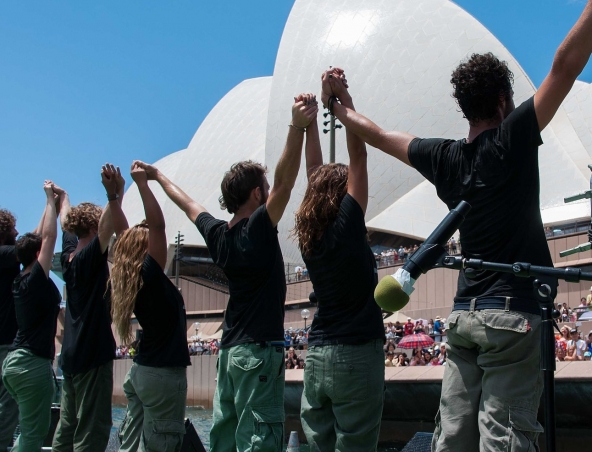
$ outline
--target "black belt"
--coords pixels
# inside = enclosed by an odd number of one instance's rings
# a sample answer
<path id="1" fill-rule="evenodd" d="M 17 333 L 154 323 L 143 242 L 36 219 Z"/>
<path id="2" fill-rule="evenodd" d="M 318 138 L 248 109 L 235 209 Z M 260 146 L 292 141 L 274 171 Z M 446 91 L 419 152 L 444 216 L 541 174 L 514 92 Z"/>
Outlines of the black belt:
<path id="1" fill-rule="evenodd" d="M 475 298 L 469 301 L 465 301 L 455 302 L 452 311 L 478 311 L 488 309 L 492 309 L 510 311 L 515 311 L 540 315 L 541 313 L 541 309 L 539 303 L 534 300 L 521 299 L 509 297 L 494 296 L 477 299 Z"/>
<path id="2" fill-rule="evenodd" d="M 253 343 L 263 348 L 268 347 L 277 347 L 279 346 L 284 347 L 285 345 L 285 341 L 257 341 Z"/>

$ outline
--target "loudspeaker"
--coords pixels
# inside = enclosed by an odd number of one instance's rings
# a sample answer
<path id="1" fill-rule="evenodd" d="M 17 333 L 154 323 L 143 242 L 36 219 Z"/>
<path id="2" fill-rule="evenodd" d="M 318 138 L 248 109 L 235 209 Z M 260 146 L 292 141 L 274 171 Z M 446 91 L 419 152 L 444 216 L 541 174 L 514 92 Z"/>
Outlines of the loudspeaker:
<path id="1" fill-rule="evenodd" d="M 406 445 L 401 452 L 431 452 L 431 445 L 433 434 L 424 432 L 417 432 L 413 437 Z"/>
<path id="2" fill-rule="evenodd" d="M 206 452 L 205 448 L 202 443 L 190 419 L 185 419 L 185 434 L 181 448 L 181 452 Z"/>

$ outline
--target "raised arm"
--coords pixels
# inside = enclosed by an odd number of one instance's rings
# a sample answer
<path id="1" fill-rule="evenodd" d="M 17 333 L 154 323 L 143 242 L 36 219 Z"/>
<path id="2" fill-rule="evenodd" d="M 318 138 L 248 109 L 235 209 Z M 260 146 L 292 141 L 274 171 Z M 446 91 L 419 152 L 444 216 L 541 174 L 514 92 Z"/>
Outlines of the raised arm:
<path id="1" fill-rule="evenodd" d="M 111 220 L 113 224 L 113 228 L 116 235 L 118 237 L 126 230 L 129 228 L 129 225 L 126 217 L 122 209 L 123 200 L 125 189 L 125 180 L 122 175 L 119 167 L 116 167 L 114 175 L 116 182 L 116 188 L 118 196 L 117 201 L 119 205 L 114 208 L 110 208 L 111 214 Z"/>
<path id="2" fill-rule="evenodd" d="M 56 207 L 56 213 L 59 214 L 61 206 L 61 200 L 62 200 L 61 196 L 64 191 L 50 180 L 45 180 L 44 184 L 50 184 L 52 187 L 54 203 Z M 42 215 L 38 224 L 36 228 L 32 231 L 33 233 L 42 234 L 45 217 L 46 209 L 44 208 Z"/>
<path id="3" fill-rule="evenodd" d="M 121 206 L 125 184 L 119 168 L 107 163 L 101 168 L 101 181 L 106 191 L 108 202 L 101 215 L 98 227 L 98 233 L 101 249 L 103 253 L 107 250 L 111 239 L 115 232 L 119 237 L 128 227 L 128 223 Z"/>
<path id="4" fill-rule="evenodd" d="M 592 0 L 589 0 L 583 12 L 578 20 L 559 47 L 555 55 L 551 70 L 534 96 L 534 105 L 540 132 L 546 127 L 553 117 L 587 63 L 592 51 Z"/>
<path id="5" fill-rule="evenodd" d="M 149 230 L 149 247 L 148 254 L 164 269 L 166 264 L 167 248 L 164 216 L 160 207 L 155 197 L 148 184 L 148 177 L 146 172 L 137 162 L 133 162 L 131 170 L 131 176 L 138 188 L 144 207 L 145 215 Z"/>
<path id="6" fill-rule="evenodd" d="M 416 137 L 408 133 L 396 131 L 385 131 L 367 118 L 345 105 L 336 101 L 332 103 L 332 111 L 342 124 L 351 132 L 355 134 L 368 144 L 396 158 L 409 166 L 408 148 L 411 141 Z M 324 90 L 321 98 L 323 105 L 327 106 L 332 93 Z M 324 78 L 329 73 L 334 72 L 334 68 L 322 74 Z"/>
<path id="7" fill-rule="evenodd" d="M 348 172 L 348 193 L 358 202 L 365 214 L 368 202 L 368 183 L 367 160 L 367 153 L 365 144 L 363 140 L 346 127 L 346 136 L 348 152 L 350 161 Z M 323 73 L 323 84 L 329 83 L 332 93 L 338 98 L 342 105 L 355 112 L 355 110 L 352 98 L 348 91 L 348 86 L 347 81 L 343 72 L 335 71 L 331 74 Z"/>
<path id="8" fill-rule="evenodd" d="M 306 128 L 305 156 L 307 175 L 308 180 L 317 168 L 323 165 L 323 159 L 318 127 L 316 116 Z M 316 103 L 316 96 L 309 95 L 309 100 L 314 100 Z"/>
<path id="9" fill-rule="evenodd" d="M 200 213 L 208 211 L 203 206 L 195 201 L 180 188 L 171 181 L 154 166 L 140 161 L 133 162 L 140 168 L 144 169 L 149 180 L 155 180 L 160 184 L 166 194 L 186 215 L 193 224 L 196 220 Z"/>
<path id="10" fill-rule="evenodd" d="M 41 234 L 42 240 L 41 248 L 38 261 L 48 278 L 52 266 L 52 262 L 57 235 L 57 216 L 53 189 L 51 181 L 46 181 L 44 185 L 44 190 L 46 194 L 46 204 Z"/>
<path id="11" fill-rule="evenodd" d="M 291 192 L 295 184 L 300 165 L 305 129 L 317 115 L 318 111 L 318 106 L 316 101 L 310 102 L 299 96 L 292 107 L 292 121 L 288 128 L 288 134 L 286 144 L 283 152 L 277 164 L 274 176 L 274 183 L 266 203 L 267 210 L 270 218 L 273 225 L 276 226 L 281 218 L 289 201 Z"/>

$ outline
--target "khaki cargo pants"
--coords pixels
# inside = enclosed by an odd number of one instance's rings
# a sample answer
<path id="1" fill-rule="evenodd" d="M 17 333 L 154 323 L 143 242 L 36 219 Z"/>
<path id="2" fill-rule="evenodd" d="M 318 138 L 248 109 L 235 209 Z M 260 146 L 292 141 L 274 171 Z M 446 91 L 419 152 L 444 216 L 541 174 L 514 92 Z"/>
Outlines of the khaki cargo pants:
<path id="1" fill-rule="evenodd" d="M 478 311 L 453 311 L 448 318 L 447 362 L 443 379 L 441 399 L 432 446 L 433 452 L 462 451 L 497 452 L 501 451 L 522 452 L 538 450 L 537 439 L 543 429 L 537 420 L 537 413 L 543 386 L 542 372 L 540 366 L 541 317 L 533 314 L 495 309 Z"/>

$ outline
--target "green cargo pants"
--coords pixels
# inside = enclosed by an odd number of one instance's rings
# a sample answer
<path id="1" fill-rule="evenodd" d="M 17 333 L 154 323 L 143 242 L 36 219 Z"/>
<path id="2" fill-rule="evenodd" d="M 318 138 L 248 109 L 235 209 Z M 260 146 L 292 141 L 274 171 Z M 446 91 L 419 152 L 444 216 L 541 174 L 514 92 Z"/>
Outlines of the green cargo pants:
<path id="1" fill-rule="evenodd" d="M 301 406 L 301 421 L 311 452 L 340 451 L 345 452 L 376 451 L 381 421 L 384 397 L 384 384 L 385 378 L 383 340 L 377 340 L 361 345 L 335 345 L 309 346 L 304 373 L 304 389 Z"/>
<path id="2" fill-rule="evenodd" d="M 18 417 L 19 413 L 17 403 L 7 390 L 2 382 L 2 377 L 1 368 L 11 346 L 5 345 L 0 346 L 0 451 L 3 451 L 12 444 L 12 440 L 15 429 L 18 423 Z"/>
<path id="3" fill-rule="evenodd" d="M 50 427 L 51 415 L 51 405 L 55 389 L 55 382 L 51 365 L 51 360 L 39 357 L 25 349 L 18 349 L 8 353 L 2 368 L 2 377 L 5 387 L 17 402 L 20 414 L 19 419 L 21 433 L 14 445 L 12 452 L 36 452 L 40 450 Z"/>
<path id="4" fill-rule="evenodd" d="M 113 360 L 85 373 L 75 375 L 64 373 L 60 413 L 60 420 L 57 427 L 52 446 L 53 452 L 104 452 L 108 444 L 111 426 L 112 426 L 111 405 L 113 386 Z"/>
<path id="5" fill-rule="evenodd" d="M 448 318 L 447 363 L 444 374 L 440 404 L 432 446 L 434 452 L 465 451 L 496 452 L 500 451 L 523 452 L 538 450 L 536 446 L 538 435 L 544 430 L 537 420 L 537 413 L 543 386 L 542 372 L 540 368 L 541 316 L 513 311 L 495 310 L 478 311 L 453 311 Z"/>
<path id="6" fill-rule="evenodd" d="M 184 422 L 187 393 L 187 371 L 185 367 L 167 367 L 159 368 L 139 365 L 134 363 L 127 375 L 122 388 L 128 400 L 126 416 L 121 427 L 122 442 L 119 451 L 124 452 L 148 451 L 153 452 L 174 452 L 180 450 L 185 432 Z"/>
<path id="7" fill-rule="evenodd" d="M 276 343 L 268 343 L 263 346 L 253 343 L 237 345 L 220 351 L 218 361 L 217 384 L 214 396 L 213 409 L 213 424 L 210 435 L 210 452 L 276 452 L 282 450 L 284 441 L 284 396 L 285 372 L 283 340 Z"/>

